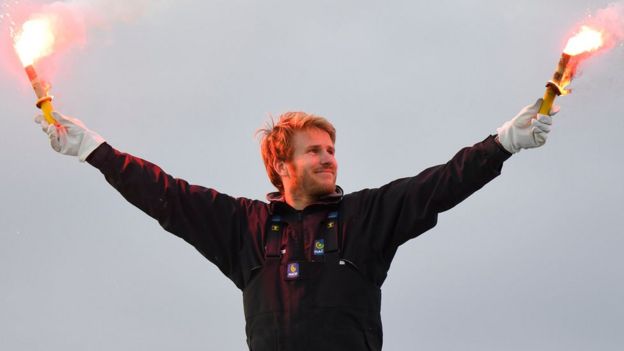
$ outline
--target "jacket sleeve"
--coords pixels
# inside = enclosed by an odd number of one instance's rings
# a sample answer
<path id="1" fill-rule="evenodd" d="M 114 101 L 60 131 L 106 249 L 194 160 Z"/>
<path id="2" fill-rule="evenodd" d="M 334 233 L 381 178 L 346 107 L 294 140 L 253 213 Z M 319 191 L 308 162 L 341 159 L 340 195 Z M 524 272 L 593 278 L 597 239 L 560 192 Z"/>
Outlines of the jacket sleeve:
<path id="1" fill-rule="evenodd" d="M 87 159 L 89 163 L 101 171 L 107 181 L 128 201 L 158 221 L 164 229 L 180 237 L 192 245 L 236 283 L 236 277 L 240 275 L 239 259 L 237 255 L 242 244 L 241 229 L 245 216 L 241 214 L 249 208 L 251 201 L 244 199 L 237 199 L 208 188 L 192 185 L 181 179 L 174 178 L 152 163 L 119 151 L 104 143 L 95 150 Z"/>
<path id="2" fill-rule="evenodd" d="M 435 226 L 438 214 L 455 206 L 501 173 L 502 165 L 511 155 L 490 136 L 480 143 L 462 149 L 447 163 L 429 168 L 414 177 L 399 179 L 377 189 L 368 189 L 353 194 L 359 205 L 358 217 L 362 220 L 361 231 L 370 238 L 371 249 L 376 252 L 388 267 L 399 245 Z"/>

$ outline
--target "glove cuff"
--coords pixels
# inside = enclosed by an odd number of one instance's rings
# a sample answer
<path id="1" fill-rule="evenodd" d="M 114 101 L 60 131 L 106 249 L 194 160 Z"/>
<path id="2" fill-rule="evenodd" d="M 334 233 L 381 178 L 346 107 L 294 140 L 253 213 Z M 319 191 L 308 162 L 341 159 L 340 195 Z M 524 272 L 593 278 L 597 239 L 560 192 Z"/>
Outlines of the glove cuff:
<path id="1" fill-rule="evenodd" d="M 510 120 L 501 126 L 502 127 L 497 128 L 498 139 L 503 148 L 509 152 L 514 154 L 518 152 L 522 149 L 514 146 L 514 140 L 512 130 L 512 124 Z"/>
<path id="2" fill-rule="evenodd" d="M 77 155 L 80 162 L 84 162 L 91 153 L 98 147 L 105 142 L 105 139 L 96 133 L 89 131 L 85 135 L 82 141 Z"/>

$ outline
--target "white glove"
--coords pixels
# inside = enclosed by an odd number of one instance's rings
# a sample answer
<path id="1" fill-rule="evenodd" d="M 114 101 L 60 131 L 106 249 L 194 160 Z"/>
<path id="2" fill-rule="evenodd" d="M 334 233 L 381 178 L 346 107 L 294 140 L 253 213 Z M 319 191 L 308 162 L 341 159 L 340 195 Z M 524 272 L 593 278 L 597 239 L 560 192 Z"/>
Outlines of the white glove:
<path id="1" fill-rule="evenodd" d="M 549 115 L 537 114 L 540 109 L 543 99 L 539 98 L 533 105 L 529 105 L 525 107 L 511 120 L 507 122 L 497 129 L 499 143 L 510 153 L 516 153 L 523 149 L 535 148 L 545 144 L 549 131 L 550 133 L 553 117 L 559 110 L 559 106 L 553 106 Z"/>
<path id="2" fill-rule="evenodd" d="M 41 115 L 35 116 L 35 122 L 41 125 L 43 131 L 49 136 L 52 148 L 56 151 L 62 154 L 72 156 L 78 156 L 80 162 L 84 162 L 91 152 L 106 141 L 100 135 L 86 128 L 84 124 L 79 120 L 74 118 L 68 117 L 53 111 L 53 117 L 57 120 L 58 124 L 50 125 Z"/>

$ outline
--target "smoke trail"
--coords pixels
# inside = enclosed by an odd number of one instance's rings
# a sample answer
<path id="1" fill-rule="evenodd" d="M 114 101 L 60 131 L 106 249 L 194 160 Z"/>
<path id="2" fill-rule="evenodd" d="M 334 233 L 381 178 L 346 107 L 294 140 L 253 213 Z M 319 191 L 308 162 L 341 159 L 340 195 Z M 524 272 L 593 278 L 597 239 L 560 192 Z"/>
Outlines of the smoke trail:
<path id="1" fill-rule="evenodd" d="M 11 17 L 12 7 L 19 5 L 19 0 L 12 0 L 10 1 L 3 1 L 0 8 L 0 26 L 4 26 L 4 22 L 7 21 L 8 23 L 8 27 L 11 37 L 15 36 L 14 35 L 15 26 L 16 26 L 12 16 Z"/>
<path id="2" fill-rule="evenodd" d="M 624 2 L 610 3 L 607 7 L 595 11 L 595 15 L 590 15 L 579 25 L 587 25 L 602 32 L 605 43 L 603 50 L 607 50 L 624 41 Z"/>
<path id="3" fill-rule="evenodd" d="M 6 18 L 11 21 L 9 28 L 11 37 L 15 38 L 21 28 L 15 25 L 16 21 L 20 25 L 30 20 L 44 19 L 51 24 L 55 40 L 52 51 L 56 54 L 64 52 L 71 48 L 82 47 L 87 43 L 87 34 L 96 30 L 109 29 L 119 22 L 125 23 L 138 20 L 151 10 L 156 9 L 167 2 L 167 0 L 77 0 L 57 1 L 49 4 L 39 5 L 29 3 L 25 0 L 11 0 L 12 6 L 6 1 L 2 4 L 3 10 L 1 19 Z"/>

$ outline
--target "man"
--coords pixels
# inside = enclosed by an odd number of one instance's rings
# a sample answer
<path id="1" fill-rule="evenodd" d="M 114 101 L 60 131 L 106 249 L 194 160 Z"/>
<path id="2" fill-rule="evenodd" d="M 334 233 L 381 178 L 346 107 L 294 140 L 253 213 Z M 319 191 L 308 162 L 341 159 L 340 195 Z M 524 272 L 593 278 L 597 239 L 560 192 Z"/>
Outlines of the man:
<path id="1" fill-rule="evenodd" d="M 535 104 L 525 107 L 518 115 L 498 129 L 498 134 L 461 150 L 448 163 L 427 169 L 416 176 L 396 180 L 377 189 L 367 189 L 346 195 L 336 186 L 337 162 L 334 155 L 335 129 L 326 119 L 300 112 L 282 114 L 277 123 L 260 130 L 262 155 L 269 178 L 279 191 L 268 195 L 269 203 L 243 198 L 236 198 L 174 178 L 155 165 L 116 150 L 77 120 L 57 114 L 58 125 L 48 125 L 39 115 L 36 120 L 50 137 L 53 149 L 64 154 L 75 156 L 99 169 L 105 177 L 126 199 L 157 220 L 163 228 L 187 241 L 220 269 L 243 293 L 247 340 L 250 350 L 382 350 L 382 329 L 380 316 L 381 288 L 396 251 L 401 244 L 436 226 L 438 213 L 450 209 L 500 174 L 503 162 L 517 151 L 544 145 L 552 122 L 552 116 L 537 115 L 542 100 L 538 100 Z"/>

